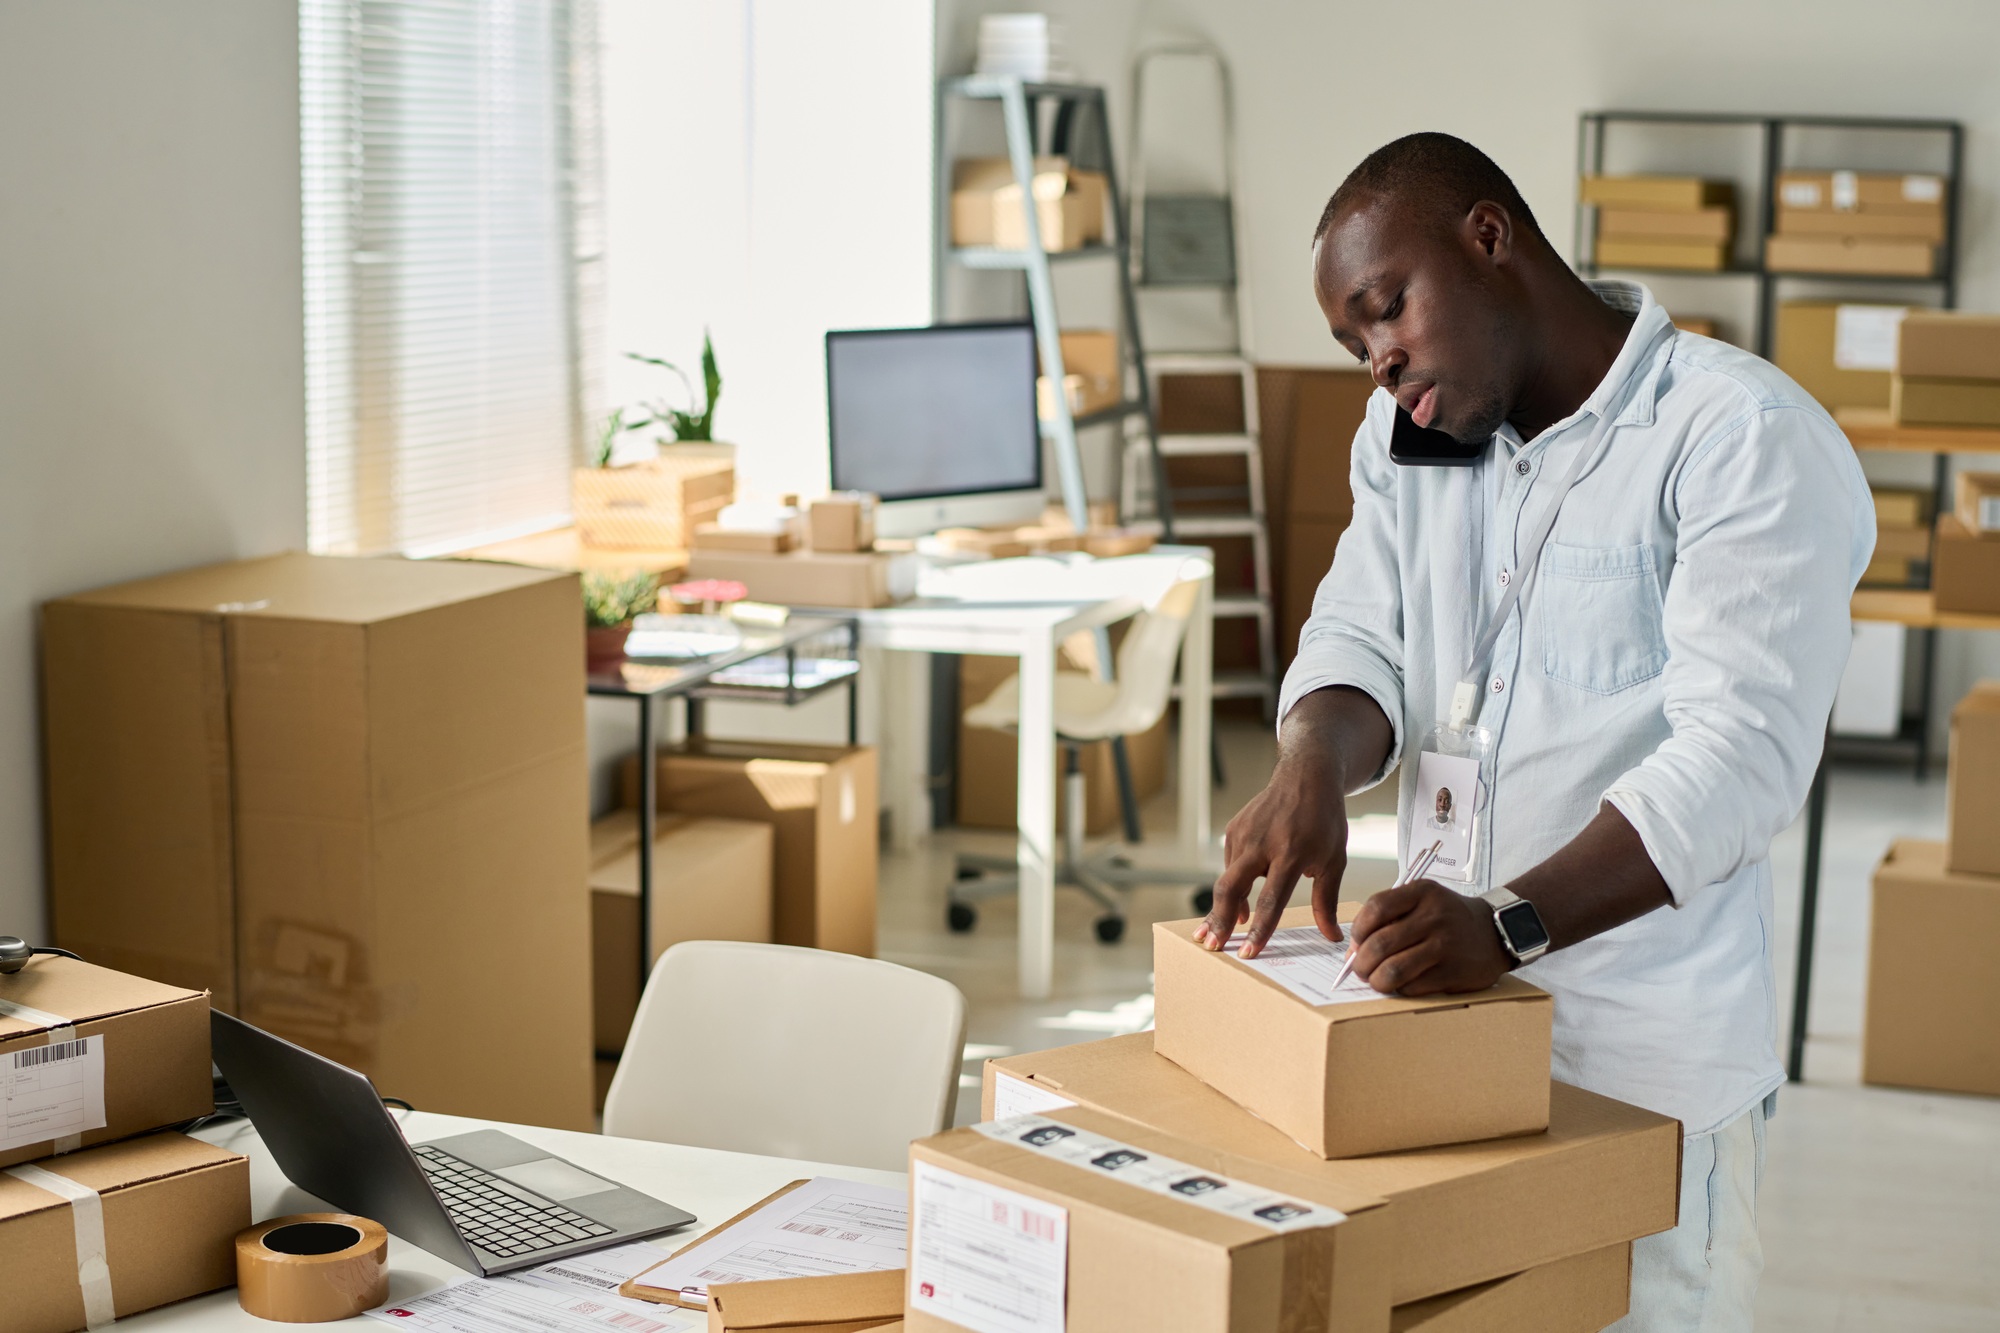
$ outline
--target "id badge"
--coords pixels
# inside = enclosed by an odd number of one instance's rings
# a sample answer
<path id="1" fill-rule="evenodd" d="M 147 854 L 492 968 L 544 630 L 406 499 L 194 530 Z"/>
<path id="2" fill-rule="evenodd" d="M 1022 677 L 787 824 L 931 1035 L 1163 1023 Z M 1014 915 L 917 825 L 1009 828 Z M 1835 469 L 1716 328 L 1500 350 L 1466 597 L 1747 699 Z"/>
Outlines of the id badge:
<path id="1" fill-rule="evenodd" d="M 1471 726 L 1457 729 L 1442 725 L 1435 727 L 1419 755 L 1416 793 L 1407 842 L 1410 865 L 1434 851 L 1426 877 L 1450 884 L 1472 884 L 1478 872 L 1478 851 L 1490 786 L 1493 734 L 1483 727 Z"/>

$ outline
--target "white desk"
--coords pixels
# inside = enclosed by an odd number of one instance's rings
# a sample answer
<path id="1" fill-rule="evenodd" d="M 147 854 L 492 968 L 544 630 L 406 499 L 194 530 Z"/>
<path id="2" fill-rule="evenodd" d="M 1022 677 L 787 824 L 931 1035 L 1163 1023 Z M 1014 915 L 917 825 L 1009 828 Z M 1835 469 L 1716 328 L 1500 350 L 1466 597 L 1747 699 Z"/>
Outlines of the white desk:
<path id="1" fill-rule="evenodd" d="M 1054 682 L 1057 649 L 1071 634 L 1110 625 L 1140 612 L 1192 561 L 1204 573 L 1182 651 L 1178 794 L 1180 853 L 1198 864 L 1207 859 L 1209 836 L 1213 570 L 1212 555 L 1205 547 L 1162 547 L 1146 554 L 1082 562 L 1032 557 L 949 567 L 926 573 L 917 601 L 858 613 L 863 646 L 901 656 L 901 668 L 889 672 L 883 697 L 899 742 L 884 748 L 893 838 L 898 849 L 909 849 L 930 825 L 930 795 L 920 739 L 928 731 L 927 690 L 918 681 L 916 654 L 955 653 L 1013 656 L 1021 660 L 1018 748 L 1019 988 L 1024 998 L 1046 998 L 1052 991 L 1057 789 Z"/>
<path id="2" fill-rule="evenodd" d="M 415 1112 L 403 1118 L 405 1134 L 414 1144 L 482 1128 L 498 1128 L 601 1174 L 697 1214 L 697 1224 L 651 1242 L 667 1249 L 676 1248 L 793 1180 L 827 1175 L 902 1188 L 906 1177 L 898 1173 L 803 1162 Z M 291 1185 L 276 1167 L 247 1120 L 213 1125 L 196 1136 L 251 1158 L 252 1217 L 257 1221 L 303 1212 L 329 1210 L 326 1204 Z M 152 1330 L 270 1330 L 281 1327 L 242 1312 L 234 1287 L 118 1320 L 115 1327 Z M 401 1301 L 470 1276 L 467 1272 L 392 1236 L 389 1243 L 390 1299 Z M 358 1316 L 349 1323 L 381 1328 L 377 1322 Z"/>

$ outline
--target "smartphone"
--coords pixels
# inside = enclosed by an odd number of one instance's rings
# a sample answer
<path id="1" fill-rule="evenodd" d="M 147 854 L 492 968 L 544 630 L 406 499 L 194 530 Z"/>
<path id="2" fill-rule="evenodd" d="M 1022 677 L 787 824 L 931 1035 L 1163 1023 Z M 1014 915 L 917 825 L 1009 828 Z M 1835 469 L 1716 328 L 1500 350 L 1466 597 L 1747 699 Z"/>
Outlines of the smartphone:
<path id="1" fill-rule="evenodd" d="M 1490 442 L 1464 445 L 1447 433 L 1417 425 L 1406 410 L 1397 406 L 1390 444 L 1390 456 L 1395 463 L 1408 466 L 1448 467 L 1473 465 L 1484 455 Z"/>

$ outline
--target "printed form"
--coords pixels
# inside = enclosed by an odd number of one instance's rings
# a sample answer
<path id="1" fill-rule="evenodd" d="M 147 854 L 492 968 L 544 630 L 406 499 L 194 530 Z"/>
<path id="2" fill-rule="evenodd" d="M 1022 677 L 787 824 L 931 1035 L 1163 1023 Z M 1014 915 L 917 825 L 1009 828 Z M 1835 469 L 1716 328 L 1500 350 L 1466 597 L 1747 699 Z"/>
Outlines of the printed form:
<path id="1" fill-rule="evenodd" d="M 702 1326 L 699 1316 L 616 1295 L 618 1285 L 659 1262 L 664 1252 L 651 1245 L 635 1243 L 563 1259 L 514 1274 L 488 1279 L 472 1278 L 368 1312 L 372 1317 L 397 1325 L 440 1333 L 603 1333 L 606 1329 L 627 1333 L 687 1333 Z"/>
<path id="2" fill-rule="evenodd" d="M 816 1178 L 782 1195 L 754 1213 L 700 1241 L 643 1275 L 644 1286 L 680 1293 L 685 1300 L 703 1303 L 711 1284 L 897 1269 L 906 1266 L 909 1202 L 901 1190 L 829 1178 Z"/>
<path id="3" fill-rule="evenodd" d="M 1266 976 L 1306 1002 L 1316 1006 L 1387 998 L 1352 973 L 1336 988 L 1332 985 L 1347 955 L 1348 941 L 1328 941 L 1315 926 L 1283 928 L 1275 932 L 1258 958 L 1238 961 Z M 1240 934 L 1230 940 L 1225 949 L 1233 955 L 1246 937 Z"/>
<path id="4" fill-rule="evenodd" d="M 937 1316 L 976 1333 L 1065 1333 L 1068 1210 L 1012 1190 L 963 1176 L 922 1160 L 914 1163 L 913 1185 L 916 1204 L 910 1259 L 909 1309 Z"/>
<path id="5" fill-rule="evenodd" d="M 95 1035 L 15 1051 L 0 1058 L 0 1150 L 58 1139 L 105 1126 L 103 1036 Z"/>

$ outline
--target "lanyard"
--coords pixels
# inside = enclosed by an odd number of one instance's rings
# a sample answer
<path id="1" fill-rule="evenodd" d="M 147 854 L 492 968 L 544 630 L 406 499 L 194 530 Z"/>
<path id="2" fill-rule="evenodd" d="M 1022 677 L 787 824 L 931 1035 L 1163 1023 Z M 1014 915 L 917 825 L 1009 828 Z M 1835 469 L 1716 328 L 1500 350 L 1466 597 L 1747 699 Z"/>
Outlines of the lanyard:
<path id="1" fill-rule="evenodd" d="M 1454 690 L 1448 724 L 1454 730 L 1461 730 L 1475 721 L 1481 700 L 1480 677 L 1501 631 L 1537 567 L 1540 554 L 1550 534 L 1564 500 L 1607 434 L 1611 419 L 1608 410 L 1600 416 L 1528 538 L 1521 564 L 1510 573 L 1506 591 L 1477 637 L 1466 671 Z"/>

